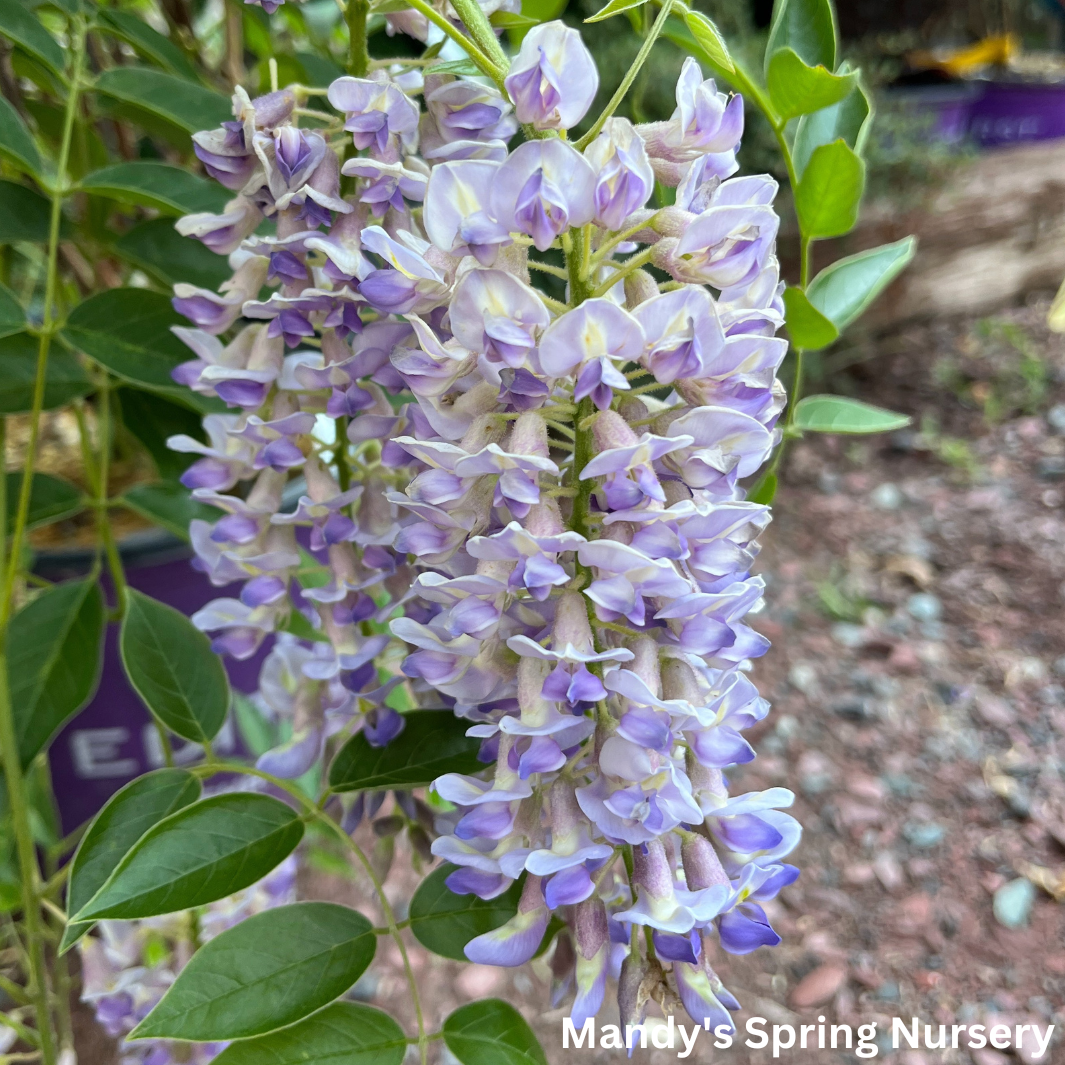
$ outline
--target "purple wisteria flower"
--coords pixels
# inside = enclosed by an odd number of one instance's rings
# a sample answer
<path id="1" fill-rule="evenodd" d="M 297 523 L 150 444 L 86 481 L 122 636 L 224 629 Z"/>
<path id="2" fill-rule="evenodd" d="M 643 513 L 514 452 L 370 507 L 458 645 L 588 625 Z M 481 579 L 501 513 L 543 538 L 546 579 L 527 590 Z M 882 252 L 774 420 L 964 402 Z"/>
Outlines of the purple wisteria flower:
<path id="1" fill-rule="evenodd" d="M 574 147 L 556 138 L 526 142 L 518 147 L 500 166 L 490 189 L 490 203 L 495 219 L 510 232 L 517 231 L 531 236 L 538 250 L 545 251 L 563 231 L 571 227 L 579 227 L 590 221 L 595 213 L 595 173 L 590 164 Z"/>
<path id="2" fill-rule="evenodd" d="M 784 788 L 736 793 L 728 778 L 756 756 L 750 734 L 769 711 L 749 672 L 769 643 L 749 622 L 765 586 L 753 570 L 769 511 L 743 495 L 780 440 L 783 304 L 772 177 L 736 175 L 744 108 L 686 59 L 669 121 L 640 125 L 610 116 L 582 153 L 566 135 L 588 113 L 599 78 L 579 31 L 555 21 L 531 29 L 504 79 L 505 88 L 392 59 L 364 78 L 340 77 L 327 90 L 337 120 L 307 123 L 291 92 L 235 98 L 233 121 L 193 138 L 207 171 L 235 194 L 221 214 L 187 216 L 178 228 L 229 259 L 234 275 L 217 293 L 178 285 L 174 305 L 192 324 L 174 330 L 191 351 L 173 379 L 229 409 L 204 418 L 204 438 L 172 437 L 171 447 L 196 457 L 181 481 L 223 516 L 191 525 L 195 563 L 221 590 L 193 619 L 223 655 L 264 658 L 255 704 L 276 729 L 277 743 L 259 757 L 262 770 L 292 780 L 322 765 L 350 735 L 380 748 L 411 727 L 402 706 L 456 715 L 479 746 L 480 771 L 443 773 L 431 787 L 438 801 L 426 819 L 409 793 L 396 795 L 407 819 L 432 826 L 418 853 L 450 863 L 449 890 L 491 900 L 520 883 L 512 919 L 466 944 L 467 958 L 486 965 L 523 965 L 552 938 L 553 996 L 578 1026 L 601 1009 L 614 980 L 623 1023 L 640 1023 L 650 996 L 680 1004 L 696 1022 L 729 1027 L 738 1004 L 716 971 L 723 957 L 775 945 L 771 901 L 798 873 L 785 861 L 801 837 Z M 418 12 L 388 12 L 389 27 L 425 39 L 437 30 Z M 381 799 L 360 795 L 344 821 L 352 829 Z M 649 208 L 656 181 L 677 190 L 675 205 Z M 116 1032 L 127 1003 L 107 1002 Z"/>
<path id="3" fill-rule="evenodd" d="M 628 217 L 646 203 L 654 187 L 654 175 L 648 159 L 644 142 L 627 119 L 613 117 L 605 124 L 602 132 L 586 149 L 585 156 L 595 169 L 597 174 L 595 191 L 596 223 L 608 230 L 621 230 Z"/>
<path id="4" fill-rule="evenodd" d="M 597 68 L 578 31 L 554 20 L 534 27 L 527 35 L 505 81 L 506 88 L 514 102 L 517 121 L 531 124 L 537 129 L 569 129 L 576 125 L 585 115 L 597 92 L 599 81 Z"/>

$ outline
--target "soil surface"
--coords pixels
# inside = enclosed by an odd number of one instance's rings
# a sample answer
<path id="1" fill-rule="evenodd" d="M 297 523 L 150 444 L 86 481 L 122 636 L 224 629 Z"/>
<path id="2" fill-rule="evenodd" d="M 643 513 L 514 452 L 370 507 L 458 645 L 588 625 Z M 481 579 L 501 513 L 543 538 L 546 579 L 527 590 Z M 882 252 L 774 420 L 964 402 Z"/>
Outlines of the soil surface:
<path id="1" fill-rule="evenodd" d="M 754 623 L 775 645 L 753 674 L 774 709 L 755 738 L 759 759 L 734 777 L 733 792 L 778 785 L 793 789 L 805 837 L 793 859 L 802 877 L 768 908 L 784 943 L 743 958 L 723 956 L 714 965 L 744 1007 L 737 1022 L 759 1015 L 772 1023 L 877 1023 L 881 1056 L 906 1065 L 1008 1065 L 1012 1050 L 890 1050 L 891 1018 L 919 1018 L 922 1024 L 1055 1023 L 1057 1037 L 1042 1062 L 1065 1062 L 1065 904 L 1065 832 L 1065 341 L 1046 332 L 1044 302 L 989 318 L 923 326 L 877 341 L 858 342 L 841 357 L 861 362 L 828 385 L 913 416 L 912 428 L 881 438 L 808 437 L 793 448 L 759 565 L 767 581 L 766 606 Z M 549 1009 L 550 974 L 545 960 L 515 971 L 451 963 L 407 941 L 430 1032 L 460 1003 L 495 995 L 517 1004 L 539 1034 L 550 1065 L 625 1061 L 620 1051 L 562 1051 L 562 1009 Z M 388 1009 L 415 1030 L 399 952 L 383 937 L 375 964 L 354 990 L 358 997 Z M 373 897 L 312 850 L 303 893 L 350 902 L 381 922 Z M 386 889 L 401 919 L 419 876 L 399 852 Z M 710 1051 L 705 1032 L 690 1060 L 769 1063 L 769 1050 Z M 784 1051 L 783 1059 L 798 1064 L 862 1060 L 843 1050 Z M 637 1050 L 632 1059 L 656 1065 L 677 1060 L 675 1050 Z M 455 1059 L 436 1041 L 430 1060 L 448 1065 Z M 607 1003 L 599 1023 L 616 1022 L 616 1008 Z M 1020 1057 L 1033 1062 L 1034 1044 L 1026 1044 Z"/>

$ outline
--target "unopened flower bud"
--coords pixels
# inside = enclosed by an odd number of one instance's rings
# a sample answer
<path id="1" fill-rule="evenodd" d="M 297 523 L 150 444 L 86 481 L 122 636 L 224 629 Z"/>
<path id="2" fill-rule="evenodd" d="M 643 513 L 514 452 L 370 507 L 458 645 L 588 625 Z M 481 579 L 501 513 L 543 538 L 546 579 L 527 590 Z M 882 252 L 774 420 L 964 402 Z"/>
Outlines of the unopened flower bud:
<path id="1" fill-rule="evenodd" d="M 594 895 L 578 904 L 575 915 L 574 927 L 578 951 L 583 958 L 590 959 L 609 942 L 609 931 L 606 910 L 602 900 Z"/>
<path id="2" fill-rule="evenodd" d="M 693 891 L 729 883 L 729 878 L 712 843 L 703 836 L 693 833 L 684 838 L 681 847 L 682 861 L 688 890 Z"/>
<path id="3" fill-rule="evenodd" d="M 625 280 L 626 305 L 630 310 L 659 294 L 658 286 L 653 276 L 644 270 L 640 269 L 632 273 Z"/>
<path id="4" fill-rule="evenodd" d="M 546 423 L 541 415 L 535 412 L 526 412 L 515 421 L 510 437 L 507 449 L 513 454 L 525 456 L 549 458 L 549 449 Z"/>
<path id="5" fill-rule="evenodd" d="M 629 446 L 636 444 L 639 439 L 637 435 L 620 414 L 612 410 L 604 410 L 596 418 L 593 429 L 595 443 L 600 451 Z"/>

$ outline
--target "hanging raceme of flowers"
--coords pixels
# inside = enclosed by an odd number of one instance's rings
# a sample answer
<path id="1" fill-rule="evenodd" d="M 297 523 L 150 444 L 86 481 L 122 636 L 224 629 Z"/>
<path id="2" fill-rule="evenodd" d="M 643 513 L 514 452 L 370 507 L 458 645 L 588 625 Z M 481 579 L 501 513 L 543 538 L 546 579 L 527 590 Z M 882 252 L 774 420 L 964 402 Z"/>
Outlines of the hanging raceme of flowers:
<path id="1" fill-rule="evenodd" d="M 234 97 L 234 120 L 194 138 L 199 159 L 235 196 L 221 215 L 188 215 L 177 227 L 229 259 L 234 275 L 216 292 L 178 284 L 173 304 L 192 324 L 177 331 L 195 356 L 174 373 L 183 385 L 226 402 L 231 412 L 206 417 L 207 445 L 182 435 L 170 446 L 200 455 L 182 480 L 224 517 L 191 526 L 198 564 L 218 586 L 243 581 L 239 597 L 217 599 L 194 617 L 219 652 L 245 659 L 274 639 L 260 677 L 259 705 L 291 726 L 291 739 L 259 760 L 261 769 L 293 779 L 321 760 L 329 737 L 361 729 L 372 745 L 387 745 L 405 726 L 389 697 L 403 683 L 422 707 L 448 706 L 481 742 L 482 773 L 440 776 L 434 854 L 454 864 L 450 890 L 492 899 L 525 876 L 516 917 L 465 947 L 471 961 L 514 967 L 534 956 L 553 912 L 567 923 L 554 953 L 557 1001 L 572 992 L 574 1024 L 597 1013 L 613 973 L 624 1023 L 638 1023 L 651 999 L 715 1027 L 739 1006 L 714 972 L 714 956 L 779 943 L 761 905 L 799 874 L 783 861 L 800 839 L 787 789 L 730 795 L 726 773 L 755 756 L 743 733 L 769 710 L 745 670 L 769 645 L 744 619 L 760 602 L 764 582 L 750 573 L 769 509 L 745 500 L 741 482 L 758 471 L 778 441 L 784 394 L 775 374 L 785 352 L 772 178 L 736 175 L 744 108 L 686 59 L 670 120 L 641 125 L 609 116 L 580 141 L 566 135 L 588 112 L 599 81 L 579 32 L 555 21 L 531 30 L 504 81 L 510 100 L 481 80 L 396 67 L 334 81 L 327 93 L 337 119 L 309 118 L 300 88 Z M 657 186 L 676 189 L 673 206 L 649 207 Z M 285 488 L 300 476 L 304 488 L 293 507 Z M 400 659 L 403 671 L 386 680 L 381 663 Z"/>

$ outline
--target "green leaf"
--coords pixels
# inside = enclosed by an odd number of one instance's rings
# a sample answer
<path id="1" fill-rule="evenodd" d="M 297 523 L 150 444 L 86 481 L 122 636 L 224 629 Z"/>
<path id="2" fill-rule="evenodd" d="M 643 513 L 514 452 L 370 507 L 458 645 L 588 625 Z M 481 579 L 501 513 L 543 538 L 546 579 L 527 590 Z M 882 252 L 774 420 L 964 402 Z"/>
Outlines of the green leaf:
<path id="1" fill-rule="evenodd" d="M 20 241 L 47 243 L 49 239 L 51 211 L 51 202 L 41 194 L 27 187 L 8 180 L 0 180 L 0 244 L 8 244 Z M 61 218 L 60 235 L 65 238 L 70 236 L 71 231 L 67 219 Z"/>
<path id="2" fill-rule="evenodd" d="M 504 29 L 527 30 L 539 24 L 539 20 L 518 13 L 496 10 L 490 17 L 489 21 L 493 27 Z M 641 4 L 645 0 L 638 0 Z"/>
<path id="3" fill-rule="evenodd" d="M 233 274 L 226 257 L 217 255 L 195 238 L 182 236 L 175 230 L 173 221 L 168 218 L 157 218 L 138 224 L 114 242 L 114 250 L 125 259 L 151 274 L 168 286 L 182 281 L 214 291 Z"/>
<path id="4" fill-rule="evenodd" d="M 64 67 L 64 53 L 60 46 L 45 29 L 35 16 L 18 0 L 0 0 L 0 34 L 10 39 L 42 62 L 54 72 L 62 74 Z"/>
<path id="5" fill-rule="evenodd" d="M 173 451 L 167 447 L 167 440 L 172 436 L 184 434 L 199 440 L 204 439 L 200 416 L 187 407 L 156 394 L 125 386 L 117 391 L 120 404 L 122 423 L 150 454 L 161 477 L 166 480 L 176 480 L 190 464 L 192 458 L 187 454 Z"/>
<path id="6" fill-rule="evenodd" d="M 795 194 L 796 208 L 804 235 L 812 239 L 839 236 L 849 232 L 855 225 L 865 181 L 865 167 L 863 162 L 842 139 L 818 147 L 812 154 Z"/>
<path id="7" fill-rule="evenodd" d="M 36 374 L 39 340 L 26 333 L 16 334 L 0 339 L 0 415 L 30 412 L 33 406 L 33 393 Z M 48 361 L 43 408 L 49 410 L 65 405 L 73 399 L 88 394 L 92 389 L 92 384 L 74 356 L 53 346 Z"/>
<path id="8" fill-rule="evenodd" d="M 12 619 L 7 638 L 9 688 L 21 763 L 24 770 L 48 744 L 62 726 L 88 702 L 96 687 L 100 671 L 104 616 L 103 598 L 94 579 L 61 583 L 47 589 L 24 607 Z"/>
<path id="9" fill-rule="evenodd" d="M 295 58 L 300 64 L 304 72 L 304 84 L 311 87 L 324 88 L 346 73 L 332 59 L 312 52 L 299 51 L 295 53 Z"/>
<path id="10" fill-rule="evenodd" d="M 29 509 L 27 519 L 27 528 L 31 529 L 69 517 L 81 511 L 84 505 L 82 496 L 78 489 L 66 482 L 47 474 L 34 473 L 31 484 Z M 7 535 L 11 536 L 14 531 L 17 503 L 20 493 L 23 475 L 22 471 L 13 471 L 6 474 L 7 524 Z"/>
<path id="11" fill-rule="evenodd" d="M 220 94 L 165 72 L 144 67 L 116 67 L 102 73 L 95 82 L 95 91 L 149 112 L 190 133 L 217 126 L 232 117 L 229 101 Z"/>
<path id="12" fill-rule="evenodd" d="M 772 59 L 779 49 L 791 47 L 808 66 L 822 65 L 831 71 L 835 69 L 838 36 L 832 0 L 776 0 L 765 55 L 765 66 L 767 73 Z"/>
<path id="13" fill-rule="evenodd" d="M 910 417 L 852 399 L 829 395 L 815 395 L 806 397 L 799 402 L 795 410 L 795 425 L 799 430 L 835 434 L 862 434 L 888 432 L 905 427 L 911 422 Z"/>
<path id="14" fill-rule="evenodd" d="M 210 641 L 183 613 L 130 588 L 120 635 L 120 653 L 130 682 L 154 716 L 177 735 L 194 742 L 207 743 L 217 734 L 225 720 L 230 698 L 228 681 L 221 660 L 211 649 Z"/>
<path id="15" fill-rule="evenodd" d="M 767 85 L 772 102 L 780 117 L 786 120 L 823 109 L 839 102 L 851 92 L 856 83 L 857 75 L 852 73 L 841 76 L 830 73 L 824 66 L 807 66 L 792 48 L 785 48 L 778 51 L 771 59 L 767 76 Z"/>
<path id="16" fill-rule="evenodd" d="M 98 23 L 102 29 L 107 29 L 130 44 L 142 57 L 163 67 L 182 78 L 195 82 L 199 80 L 196 71 L 179 47 L 167 38 L 153 29 L 141 18 L 132 13 L 114 8 L 99 8 L 98 13 Z"/>
<path id="17" fill-rule="evenodd" d="M 91 194 L 102 195 L 120 202 L 154 208 L 175 215 L 203 212 L 220 212 L 229 197 L 227 190 L 182 168 L 155 161 L 135 161 L 116 164 L 90 173 L 80 182 L 80 188 Z"/>
<path id="18" fill-rule="evenodd" d="M 80 844 L 72 862 L 67 893 L 67 914 L 73 914 L 85 906 L 100 889 L 123 857 L 151 827 L 170 815 L 194 802 L 201 796 L 200 780 L 184 769 L 167 768 L 149 773 L 132 781 L 115 794 L 95 817 Z M 67 923 L 59 951 L 65 952 L 92 927 L 92 922 Z"/>
<path id="19" fill-rule="evenodd" d="M 447 710 L 417 710 L 404 715 L 405 726 L 402 732 L 386 746 L 377 748 L 371 746 L 361 731 L 351 738 L 337 754 L 330 769 L 329 781 L 334 790 L 343 791 L 426 786 L 442 774 L 449 772 L 472 773 L 484 767 L 477 759 L 480 741 L 465 735 L 468 723 Z"/>
<path id="20" fill-rule="evenodd" d="M 347 1002 L 337 1002 L 296 1025 L 263 1037 L 233 1043 L 213 1060 L 213 1065 L 401 1065 L 406 1055 L 407 1044 L 404 1032 L 388 1014 L 369 1006 Z"/>
<path id="21" fill-rule="evenodd" d="M 213 524 L 224 516 L 224 512 L 213 506 L 193 498 L 188 489 L 176 481 L 168 480 L 152 484 L 134 485 L 117 499 L 125 507 L 187 543 L 190 539 L 190 524 L 195 519 Z"/>
<path id="22" fill-rule="evenodd" d="M 847 96 L 838 102 L 821 110 L 801 117 L 797 125 L 793 147 L 793 162 L 797 175 L 802 176 L 813 152 L 816 148 L 841 139 L 859 155 L 863 153 L 865 142 L 872 124 L 873 105 L 859 81 Z M 847 64 L 842 64 L 841 73 Z"/>
<path id="23" fill-rule="evenodd" d="M 26 6 L 38 9 L 41 7 L 51 6 L 57 10 L 69 15 L 75 15 L 79 13 L 84 9 L 80 0 L 38 0 L 29 0 Z"/>
<path id="24" fill-rule="evenodd" d="M 445 880 L 457 867 L 446 863 L 426 877 L 418 887 L 411 901 L 409 915 L 411 931 L 418 942 L 432 952 L 443 957 L 468 962 L 463 948 L 474 938 L 502 926 L 516 914 L 521 890 L 520 884 L 516 881 L 505 893 L 485 901 L 474 895 L 456 895 L 447 888 Z"/>
<path id="25" fill-rule="evenodd" d="M 511 1005 L 499 999 L 488 999 L 463 1006 L 455 1011 L 443 1022 L 444 1043 L 462 1065 L 547 1065 L 546 1057 L 532 1030 L 518 1011 Z"/>
<path id="26" fill-rule="evenodd" d="M 434 65 L 426 70 L 426 73 L 439 74 L 448 74 L 472 76 L 479 76 L 483 73 L 470 59 L 460 59 Z"/>
<path id="27" fill-rule="evenodd" d="M 858 318 L 913 259 L 916 251 L 916 239 L 911 236 L 894 243 L 886 245 L 839 260 L 820 272 L 809 285 L 807 293 L 811 305 L 834 324 L 840 332 Z"/>
<path id="28" fill-rule="evenodd" d="M 724 40 L 714 23 L 701 12 L 687 8 L 683 15 L 685 23 L 702 52 L 713 66 L 730 73 L 734 71 L 735 67 Z"/>
<path id="29" fill-rule="evenodd" d="M 839 332 L 835 325 L 818 310 L 811 305 L 806 295 L 801 288 L 789 287 L 784 291 L 785 319 L 792 342 L 795 346 L 804 350 L 819 350 L 826 347 L 838 338 Z"/>
<path id="30" fill-rule="evenodd" d="M 322 631 L 314 629 L 303 613 L 293 608 L 281 627 L 282 631 L 288 632 L 302 640 L 314 642 L 329 642 L 329 637 Z"/>
<path id="31" fill-rule="evenodd" d="M 768 506 L 773 502 L 778 486 L 778 479 L 777 474 L 766 472 L 746 495 L 746 501 Z"/>
<path id="32" fill-rule="evenodd" d="M 521 14 L 538 24 L 559 18 L 568 6 L 568 0 L 522 0 L 521 7 Z M 515 49 L 519 48 L 528 30 L 523 28 L 518 28 L 509 31 L 509 38 Z"/>
<path id="33" fill-rule="evenodd" d="M 643 5 L 647 0 L 609 0 L 609 2 L 601 8 L 593 15 L 585 19 L 585 23 L 592 23 L 605 20 L 623 12 Z"/>
<path id="34" fill-rule="evenodd" d="M 23 331 L 26 327 L 26 321 L 24 312 L 15 295 L 7 287 L 0 284 L 0 339 Z"/>
<path id="35" fill-rule="evenodd" d="M 228 793 L 205 799 L 176 812 L 150 828 L 121 861 L 98 892 L 73 918 L 79 922 L 104 918 L 131 919 L 167 914 L 217 901 L 258 881 L 284 860 L 297 846 L 304 832 L 302 820 L 289 806 L 267 795 L 251 793 Z"/>
<path id="36" fill-rule="evenodd" d="M 0 154 L 20 169 L 34 175 L 40 174 L 42 165 L 40 155 L 31 135 L 18 112 L 6 98 L 0 97 Z"/>
<path id="37" fill-rule="evenodd" d="M 721 66 L 697 41 L 688 26 L 686 22 L 671 16 L 667 21 L 661 36 L 669 40 L 683 51 L 691 55 L 698 60 L 701 65 L 710 67 L 714 73 L 722 77 L 726 77 L 738 68 L 736 60 L 729 56 L 731 66 L 727 68 Z M 668 193 L 673 194 L 674 190 L 669 188 Z"/>
<path id="38" fill-rule="evenodd" d="M 272 909 L 244 920 L 201 947 L 178 976 L 174 984 L 129 1038 L 163 1038 L 204 1042 L 240 1039 L 261 1035 L 293 1024 L 338 998 L 352 986 L 372 961 L 377 941 L 370 922 L 354 909 L 328 902 L 303 902 Z"/>
<path id="39" fill-rule="evenodd" d="M 233 694 L 233 712 L 235 722 L 240 738 L 251 755 L 256 759 L 278 744 L 278 723 L 268 720 L 256 704 L 247 696 L 236 690 Z"/>
<path id="40" fill-rule="evenodd" d="M 222 517 L 222 511 L 193 499 L 183 486 L 171 483 L 133 486 L 120 497 L 125 506 L 184 540 L 189 540 L 189 525 L 193 518 L 213 522 Z"/>
<path id="41" fill-rule="evenodd" d="M 190 358 L 191 352 L 171 331 L 171 326 L 189 324 L 173 308 L 168 297 L 160 293 L 138 288 L 113 288 L 93 295 L 73 308 L 61 333 L 64 340 L 122 378 L 135 384 L 180 398 L 187 392 L 170 377 L 171 369 Z"/>

